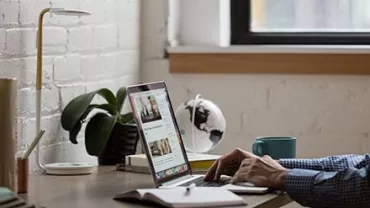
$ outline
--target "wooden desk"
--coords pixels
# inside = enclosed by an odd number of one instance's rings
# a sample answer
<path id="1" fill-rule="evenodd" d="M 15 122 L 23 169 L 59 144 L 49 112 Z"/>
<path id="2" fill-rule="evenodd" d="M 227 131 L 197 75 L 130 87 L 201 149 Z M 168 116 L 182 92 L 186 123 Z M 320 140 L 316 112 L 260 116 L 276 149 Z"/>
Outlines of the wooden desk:
<path id="1" fill-rule="evenodd" d="M 28 194 L 20 194 L 21 197 L 29 202 L 34 204 L 38 207 L 63 208 L 86 207 L 111 208 L 115 207 L 120 208 L 128 207 L 133 208 L 138 207 L 139 208 L 150 207 L 147 205 L 133 204 L 114 201 L 113 198 L 117 193 L 137 188 L 146 188 L 155 186 L 150 175 L 115 171 L 115 167 L 109 167 L 100 167 L 95 169 L 93 174 L 81 176 L 62 176 L 40 175 L 34 175 L 30 176 Z M 249 205 L 246 207 L 271 208 L 275 208 L 280 207 L 291 202 L 291 198 L 286 195 L 267 194 L 265 195 L 243 195 Z"/>

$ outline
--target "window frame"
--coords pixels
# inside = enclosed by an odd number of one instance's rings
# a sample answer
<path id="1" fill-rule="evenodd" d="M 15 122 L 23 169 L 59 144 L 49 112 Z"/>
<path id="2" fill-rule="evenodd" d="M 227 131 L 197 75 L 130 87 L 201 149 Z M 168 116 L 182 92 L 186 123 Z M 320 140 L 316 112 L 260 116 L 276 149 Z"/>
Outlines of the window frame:
<path id="1" fill-rule="evenodd" d="M 251 20 L 251 16 L 252 0 L 230 0 L 230 7 L 231 45 L 247 45 L 260 44 L 283 45 L 370 45 L 370 33 L 368 32 L 359 33 L 351 32 L 343 32 L 339 33 L 331 32 L 297 32 L 293 33 L 285 32 L 252 32 L 250 24 Z"/>

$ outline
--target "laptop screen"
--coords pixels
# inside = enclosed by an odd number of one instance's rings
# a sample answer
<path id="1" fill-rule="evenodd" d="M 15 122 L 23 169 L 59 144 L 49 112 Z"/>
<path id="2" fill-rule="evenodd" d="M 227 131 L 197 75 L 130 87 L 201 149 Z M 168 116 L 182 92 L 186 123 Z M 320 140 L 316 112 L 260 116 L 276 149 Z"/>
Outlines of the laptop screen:
<path id="1" fill-rule="evenodd" d="M 148 151 L 150 156 L 148 159 L 152 161 L 152 169 L 155 173 L 155 176 L 158 181 L 161 181 L 172 176 L 187 172 L 189 171 L 187 160 L 181 145 L 182 141 L 177 128 L 171 103 L 164 84 L 162 88 L 148 89 L 135 92 L 129 92 L 129 96 L 132 107 L 140 129 L 142 134 L 143 143 Z"/>

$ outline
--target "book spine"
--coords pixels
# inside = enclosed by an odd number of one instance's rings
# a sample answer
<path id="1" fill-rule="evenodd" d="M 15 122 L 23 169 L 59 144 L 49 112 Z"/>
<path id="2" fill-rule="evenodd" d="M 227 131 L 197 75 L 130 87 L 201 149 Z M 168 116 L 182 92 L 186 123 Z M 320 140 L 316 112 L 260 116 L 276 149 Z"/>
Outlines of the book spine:
<path id="1" fill-rule="evenodd" d="M 17 172 L 16 171 L 16 155 L 15 148 L 16 150 L 17 132 L 17 124 L 16 120 L 17 112 L 17 80 L 12 78 L 0 78 L 0 116 L 1 114 L 0 123 L 0 187 L 5 187 L 9 189 L 14 192 L 17 192 L 16 179 Z"/>
<path id="2" fill-rule="evenodd" d="M 145 166 L 149 166 L 148 160 L 145 158 L 140 158 L 128 156 L 126 156 L 126 164 L 132 166 L 130 165 L 143 167 Z"/>
<path id="3" fill-rule="evenodd" d="M 121 164 L 117 164 L 116 167 L 116 171 L 131 172 L 137 173 L 141 173 L 150 174 L 150 169 L 149 167 L 141 166 L 129 165 Z M 205 173 L 207 172 L 209 168 L 207 167 L 203 168 L 198 166 L 193 167 L 191 164 L 192 168 L 192 171 L 195 173 Z"/>
<path id="4" fill-rule="evenodd" d="M 193 170 L 207 170 L 211 167 L 214 162 L 213 160 L 209 160 L 207 161 L 192 161 L 191 160 L 190 165 Z"/>
<path id="5" fill-rule="evenodd" d="M 149 167 L 141 166 L 130 165 L 122 164 L 117 164 L 116 167 L 116 171 L 130 172 L 139 173 L 150 174 L 150 169 Z"/>

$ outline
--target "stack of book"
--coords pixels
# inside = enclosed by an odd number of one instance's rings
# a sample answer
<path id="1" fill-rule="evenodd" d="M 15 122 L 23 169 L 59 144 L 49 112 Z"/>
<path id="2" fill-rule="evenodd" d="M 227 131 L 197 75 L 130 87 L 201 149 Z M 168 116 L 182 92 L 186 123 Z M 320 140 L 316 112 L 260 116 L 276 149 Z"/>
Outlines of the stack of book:
<path id="1" fill-rule="evenodd" d="M 129 155 L 125 157 L 125 163 L 117 164 L 116 166 L 116 170 L 119 171 L 133 172 L 140 173 L 150 174 L 150 169 L 149 164 L 147 158 L 145 154 L 137 154 L 133 155 Z M 221 155 L 203 154 L 201 154 L 187 153 L 188 159 L 193 172 L 206 172 L 212 165 L 217 159 L 221 157 Z"/>
<path id="2" fill-rule="evenodd" d="M 22 199 L 16 194 L 9 189 L 5 187 L 0 187 L 0 208 L 11 208 L 34 208 L 36 207 L 32 204 L 28 204 L 25 200 Z"/>

